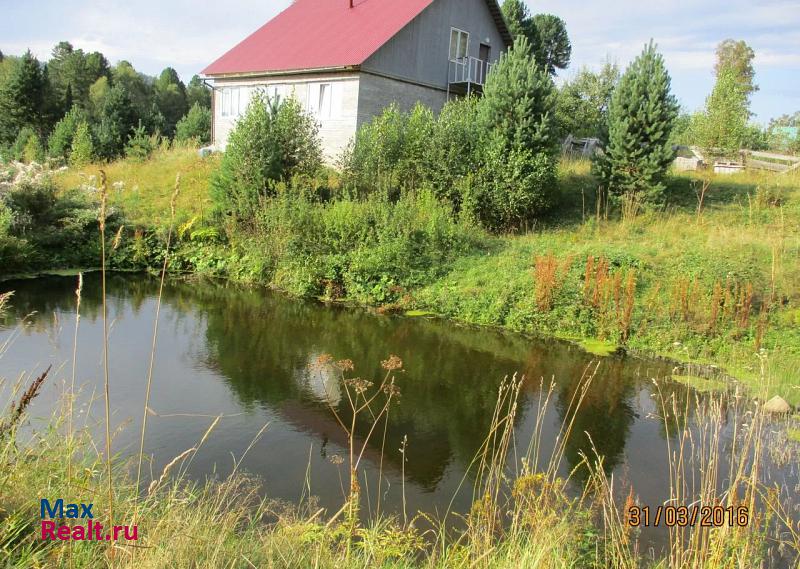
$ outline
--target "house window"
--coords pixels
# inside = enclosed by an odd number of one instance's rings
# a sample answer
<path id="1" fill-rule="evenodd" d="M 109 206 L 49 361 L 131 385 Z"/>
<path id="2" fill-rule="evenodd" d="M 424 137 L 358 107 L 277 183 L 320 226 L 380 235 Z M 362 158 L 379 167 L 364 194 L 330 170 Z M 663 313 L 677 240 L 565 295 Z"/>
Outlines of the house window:
<path id="1" fill-rule="evenodd" d="M 332 112 L 333 87 L 331 83 L 311 83 L 309 86 L 307 106 L 309 113 L 321 120 L 331 118 Z"/>
<path id="2" fill-rule="evenodd" d="M 221 113 L 223 117 L 239 117 L 245 113 L 249 104 L 252 90 L 248 87 L 227 87 L 222 89 L 222 106 Z"/>
<path id="3" fill-rule="evenodd" d="M 287 89 L 285 88 L 288 86 L 281 84 L 272 84 L 267 87 L 267 95 L 270 100 L 280 102 L 287 98 L 285 93 Z"/>
<path id="4" fill-rule="evenodd" d="M 455 28 L 451 28 L 450 52 L 449 56 L 451 61 L 455 61 L 463 59 L 467 57 L 469 52 L 469 33 Z"/>

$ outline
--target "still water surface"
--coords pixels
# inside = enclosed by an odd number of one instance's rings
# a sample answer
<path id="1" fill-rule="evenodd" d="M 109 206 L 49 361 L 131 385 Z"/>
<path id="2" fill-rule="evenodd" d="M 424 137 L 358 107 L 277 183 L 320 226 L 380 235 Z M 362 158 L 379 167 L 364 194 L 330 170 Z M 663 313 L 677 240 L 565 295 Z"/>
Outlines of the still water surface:
<path id="1" fill-rule="evenodd" d="M 463 327 L 434 319 L 381 316 L 365 311 L 297 301 L 266 291 L 210 282 L 168 282 L 162 306 L 146 445 L 156 477 L 172 458 L 198 443 L 216 415 L 224 416 L 193 461 L 188 474 L 198 479 L 226 475 L 266 424 L 266 431 L 244 458 L 241 468 L 260 477 L 267 496 L 297 503 L 303 494 L 308 474 L 311 491 L 330 512 L 341 507 L 346 469 L 335 457 L 347 457 L 346 440 L 328 405 L 346 415 L 348 405 L 336 376 L 308 369 L 322 353 L 353 360 L 356 376 L 381 382 L 381 361 L 396 353 L 405 364 L 396 379 L 402 395 L 390 413 L 384 462 L 383 511 L 401 513 L 404 469 L 407 511 L 444 514 L 451 504 L 456 511 L 468 512 L 472 496 L 468 468 L 490 425 L 500 382 L 513 374 L 526 376 L 517 427 L 517 442 L 523 453 L 534 427 L 542 383 L 556 382 L 551 405 L 545 417 L 542 456 L 550 454 L 571 399 L 587 369 L 599 361 L 573 345 Z M 661 362 L 616 356 L 603 358 L 574 427 L 575 436 L 568 442 L 561 473 L 566 474 L 591 450 L 589 436 L 617 482 L 632 485 L 644 504 L 660 505 L 667 496 L 668 476 L 665 428 L 656 415 L 655 379 L 661 379 L 661 389 L 686 398 L 687 390 L 666 380 L 672 368 Z M 47 277 L 34 280 L 0 283 L 0 291 L 15 290 L 12 312 L 0 329 L 0 344 L 12 341 L 0 360 L 0 377 L 14 378 L 23 373 L 36 373 L 52 363 L 56 371 L 32 410 L 35 425 L 49 417 L 70 377 L 75 318 L 75 277 Z M 109 276 L 110 383 L 116 452 L 136 453 L 158 289 L 158 280 L 138 275 Z M 99 276 L 88 275 L 84 286 L 77 354 L 81 423 L 93 426 L 102 418 L 102 329 Z M 362 485 L 374 511 L 380 437 L 376 437 L 366 453 L 368 477 Z M 408 441 L 404 468 L 400 448 L 404 436 Z"/>

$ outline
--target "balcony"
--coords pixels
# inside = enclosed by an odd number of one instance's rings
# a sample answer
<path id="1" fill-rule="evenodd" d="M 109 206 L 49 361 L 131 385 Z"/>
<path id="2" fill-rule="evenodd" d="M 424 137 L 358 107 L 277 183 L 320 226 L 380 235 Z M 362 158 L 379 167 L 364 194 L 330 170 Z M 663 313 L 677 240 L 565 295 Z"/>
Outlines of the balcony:
<path id="1" fill-rule="evenodd" d="M 448 74 L 448 99 L 450 94 L 462 95 L 479 94 L 483 92 L 483 87 L 492 68 L 493 64 L 475 57 L 466 57 L 449 61 Z"/>

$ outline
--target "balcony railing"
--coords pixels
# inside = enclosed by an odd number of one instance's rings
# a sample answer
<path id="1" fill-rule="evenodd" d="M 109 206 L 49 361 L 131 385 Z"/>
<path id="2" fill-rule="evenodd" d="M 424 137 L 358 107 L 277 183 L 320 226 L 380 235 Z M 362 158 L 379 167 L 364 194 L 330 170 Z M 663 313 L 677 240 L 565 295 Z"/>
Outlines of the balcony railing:
<path id="1" fill-rule="evenodd" d="M 493 64 L 474 57 L 466 57 L 449 61 L 448 82 L 451 84 L 463 84 L 467 85 L 468 91 L 471 85 L 476 85 L 482 87 L 486 82 L 488 75 L 491 71 Z"/>

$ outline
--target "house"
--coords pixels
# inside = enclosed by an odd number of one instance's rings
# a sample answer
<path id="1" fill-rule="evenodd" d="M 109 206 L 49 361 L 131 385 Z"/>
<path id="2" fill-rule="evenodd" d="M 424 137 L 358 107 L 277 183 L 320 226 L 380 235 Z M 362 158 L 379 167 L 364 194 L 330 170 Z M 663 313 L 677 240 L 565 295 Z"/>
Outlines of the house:
<path id="1" fill-rule="evenodd" d="M 264 90 L 268 96 L 294 96 L 318 122 L 326 160 L 333 161 L 350 142 L 359 127 L 394 102 L 407 111 L 419 101 L 438 112 L 449 98 L 481 90 L 491 67 L 513 41 L 496 0 L 296 0 L 285 10 L 206 68 L 202 73 L 213 86 L 213 144 L 223 149 L 237 120 L 246 110 L 254 89 Z"/>

